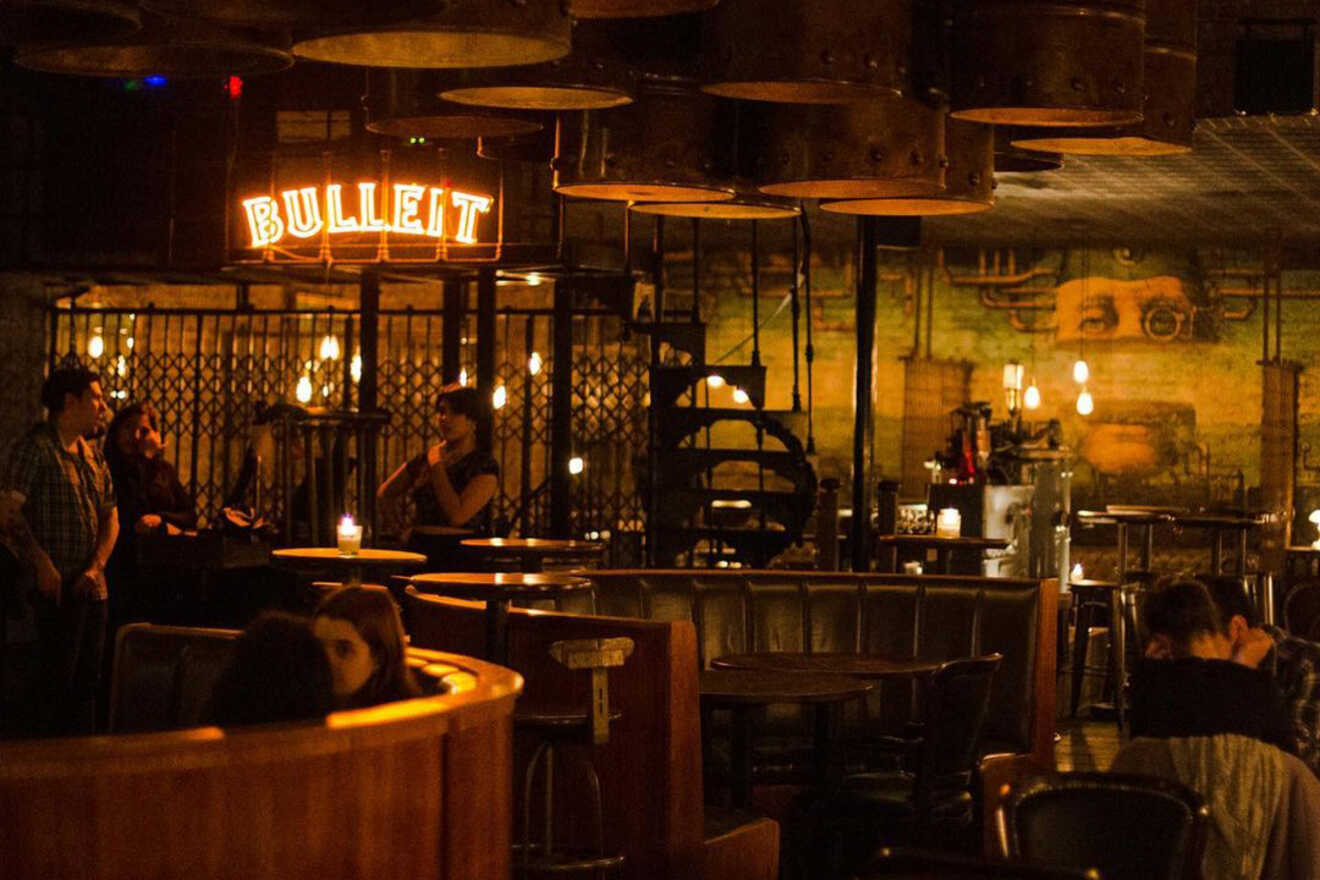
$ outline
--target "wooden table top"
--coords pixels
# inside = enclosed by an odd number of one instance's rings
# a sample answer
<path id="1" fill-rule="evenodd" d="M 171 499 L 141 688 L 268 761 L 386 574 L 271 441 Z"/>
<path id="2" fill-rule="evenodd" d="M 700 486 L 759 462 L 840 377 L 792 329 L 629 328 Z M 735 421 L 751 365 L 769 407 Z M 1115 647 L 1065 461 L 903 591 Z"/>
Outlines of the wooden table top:
<path id="1" fill-rule="evenodd" d="M 916 546 L 935 547 L 989 549 L 1004 549 L 1011 543 L 1006 540 L 971 536 L 943 537 L 932 534 L 896 534 L 875 536 L 876 543 Z"/>
<path id="2" fill-rule="evenodd" d="M 704 701 L 720 704 L 820 703 L 840 702 L 862 696 L 873 688 L 870 683 L 849 676 L 797 672 L 726 670 L 710 670 L 700 672 L 700 697 Z"/>
<path id="3" fill-rule="evenodd" d="M 1068 587 L 1115 589 L 1119 587 L 1118 582 L 1094 579 L 1075 579 L 1068 582 Z"/>
<path id="4" fill-rule="evenodd" d="M 349 555 L 341 554 L 335 547 L 303 547 L 278 549 L 271 552 L 272 559 L 290 562 L 302 562 L 337 565 L 364 565 L 402 567 L 409 567 L 423 564 L 427 561 L 425 555 L 404 551 L 373 548 L 363 548 L 357 554 Z"/>
<path id="5" fill-rule="evenodd" d="M 1094 511 L 1077 511 L 1075 515 L 1078 522 L 1085 524 L 1107 525 L 1112 524 L 1139 525 L 1148 525 L 1172 522 L 1172 514 L 1167 512 L 1160 512 L 1152 510 L 1142 510 L 1130 508 L 1121 508 L 1116 510 Z"/>
<path id="6" fill-rule="evenodd" d="M 414 575 L 409 581 L 421 591 L 459 598 L 487 601 L 516 598 L 550 598 L 564 593 L 587 590 L 592 587 L 591 581 L 584 577 L 563 573 L 532 573 L 510 572 L 489 573 L 469 572 L 437 572 Z"/>
<path id="7" fill-rule="evenodd" d="M 759 652 L 744 654 L 728 655 L 714 659 L 711 665 L 718 669 L 743 670 L 768 670 L 798 673 L 817 673 L 842 675 L 865 679 L 884 679 L 912 677 L 933 672 L 941 666 L 941 661 L 929 660 L 899 660 L 873 655 L 839 652 L 808 653 L 792 652 Z"/>
<path id="8" fill-rule="evenodd" d="M 461 546 L 473 549 L 497 551 L 519 555 L 578 555 L 603 552 L 606 546 L 602 543 L 586 541 L 555 539 L 527 538 L 474 538 L 462 540 Z"/>
<path id="9" fill-rule="evenodd" d="M 432 525 L 419 525 L 411 528 L 411 535 L 452 537 L 465 536 L 471 536 L 476 533 L 471 529 L 450 526 Z"/>

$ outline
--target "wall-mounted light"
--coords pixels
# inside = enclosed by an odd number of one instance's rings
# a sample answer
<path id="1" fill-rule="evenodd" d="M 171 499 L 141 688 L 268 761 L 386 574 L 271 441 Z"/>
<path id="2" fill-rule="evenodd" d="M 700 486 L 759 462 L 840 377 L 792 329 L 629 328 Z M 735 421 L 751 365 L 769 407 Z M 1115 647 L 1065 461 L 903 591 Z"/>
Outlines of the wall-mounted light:
<path id="1" fill-rule="evenodd" d="M 711 374 L 706 377 L 706 381 L 708 388 L 718 389 L 725 385 L 725 379 L 719 374 Z"/>
<path id="2" fill-rule="evenodd" d="M 464 366 L 460 371 L 458 378 L 458 384 L 462 386 L 467 386 L 469 377 L 467 369 Z"/>
<path id="3" fill-rule="evenodd" d="M 502 384 L 496 387 L 492 395 L 492 403 L 493 409 L 498 410 L 502 409 L 507 404 L 507 390 L 505 385 Z"/>
<path id="4" fill-rule="evenodd" d="M 1004 364 L 1002 385 L 1005 397 L 1006 406 L 1010 414 L 1015 414 L 1022 408 L 1022 394 L 1024 371 L 1024 366 L 1016 361 Z"/>
<path id="5" fill-rule="evenodd" d="M 321 360 L 335 360 L 339 358 L 341 353 L 340 345 L 337 337 L 328 334 L 322 338 L 319 348 L 319 355 Z"/>
<path id="6" fill-rule="evenodd" d="M 526 276 L 525 280 L 527 285 L 533 287 L 541 286 L 542 280 L 542 276 L 536 272 L 529 272 Z"/>
<path id="7" fill-rule="evenodd" d="M 732 396 L 734 402 L 741 405 L 746 404 L 750 401 L 748 393 L 740 387 L 735 387 Z"/>
<path id="8" fill-rule="evenodd" d="M 1023 397 L 1023 405 L 1026 410 L 1034 410 L 1038 409 L 1041 403 L 1041 393 L 1033 377 L 1024 392 Z"/>
<path id="9" fill-rule="evenodd" d="M 1308 519 L 1311 523 L 1317 526 L 1317 529 L 1320 529 L 1320 509 L 1316 509 L 1309 514 Z M 1315 549 L 1320 550 L 1320 534 L 1318 534 L 1317 540 L 1312 542 L 1312 547 Z"/>
<path id="10" fill-rule="evenodd" d="M 103 355 L 105 346 L 103 337 L 100 328 L 97 328 L 94 333 L 89 339 L 87 345 L 88 355 L 95 360 Z"/>
<path id="11" fill-rule="evenodd" d="M 303 375 L 299 379 L 296 385 L 295 392 L 295 396 L 298 402 L 304 404 L 309 403 L 312 398 L 312 384 L 309 376 Z"/>
<path id="12" fill-rule="evenodd" d="M 1076 405 L 1076 409 L 1079 414 L 1083 416 L 1089 416 L 1094 410 L 1094 402 L 1091 393 L 1084 386 L 1077 398 Z"/>
<path id="13" fill-rule="evenodd" d="M 573 475 L 578 475 L 583 472 L 585 465 L 583 458 L 578 456 L 574 456 L 569 460 L 568 465 L 569 473 Z"/>
<path id="14" fill-rule="evenodd" d="M 543 367 L 543 361 L 539 352 L 533 351 L 530 356 L 528 362 L 528 370 L 531 376 L 537 376 Z"/>
<path id="15" fill-rule="evenodd" d="M 362 362 L 360 354 L 354 354 L 350 362 L 350 374 L 352 381 L 356 383 L 361 381 L 362 367 Z"/>

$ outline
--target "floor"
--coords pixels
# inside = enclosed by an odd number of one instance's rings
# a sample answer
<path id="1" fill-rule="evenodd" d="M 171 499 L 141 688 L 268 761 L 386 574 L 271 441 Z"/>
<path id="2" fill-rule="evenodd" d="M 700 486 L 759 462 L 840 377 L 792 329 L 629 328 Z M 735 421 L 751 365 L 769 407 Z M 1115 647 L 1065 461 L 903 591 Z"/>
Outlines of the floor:
<path id="1" fill-rule="evenodd" d="M 1108 769 L 1122 743 L 1116 723 L 1112 721 L 1070 720 L 1059 721 L 1059 738 L 1055 750 L 1057 769 L 1061 771 L 1104 771 Z"/>

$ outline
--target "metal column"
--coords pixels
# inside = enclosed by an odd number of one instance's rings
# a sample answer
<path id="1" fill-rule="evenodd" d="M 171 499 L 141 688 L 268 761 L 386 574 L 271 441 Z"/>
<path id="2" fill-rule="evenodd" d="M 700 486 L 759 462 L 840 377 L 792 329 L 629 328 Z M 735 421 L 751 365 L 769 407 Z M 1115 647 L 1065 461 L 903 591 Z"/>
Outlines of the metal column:
<path id="1" fill-rule="evenodd" d="M 864 216 L 858 219 L 856 289 L 856 367 L 854 405 L 852 513 L 850 541 L 853 572 L 869 571 L 871 560 L 870 505 L 870 480 L 873 450 L 873 409 L 876 311 L 877 303 L 876 227 L 874 218 Z"/>

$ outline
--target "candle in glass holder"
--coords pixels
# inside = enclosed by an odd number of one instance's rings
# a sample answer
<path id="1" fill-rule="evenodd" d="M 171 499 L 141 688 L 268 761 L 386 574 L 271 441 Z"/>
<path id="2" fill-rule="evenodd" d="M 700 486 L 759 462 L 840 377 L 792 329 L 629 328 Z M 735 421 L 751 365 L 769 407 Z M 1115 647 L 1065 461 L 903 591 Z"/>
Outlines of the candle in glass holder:
<path id="1" fill-rule="evenodd" d="M 936 537 L 951 538 L 961 537 L 961 516 L 959 510 L 955 508 L 944 508 L 939 510 L 936 525 Z"/>
<path id="2" fill-rule="evenodd" d="M 353 556 L 357 555 L 361 547 L 363 527 L 355 523 L 351 515 L 346 514 L 340 520 L 337 533 L 338 547 L 340 554 L 344 556 Z"/>

